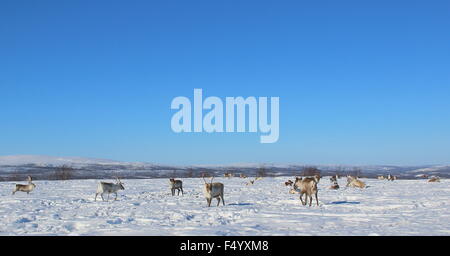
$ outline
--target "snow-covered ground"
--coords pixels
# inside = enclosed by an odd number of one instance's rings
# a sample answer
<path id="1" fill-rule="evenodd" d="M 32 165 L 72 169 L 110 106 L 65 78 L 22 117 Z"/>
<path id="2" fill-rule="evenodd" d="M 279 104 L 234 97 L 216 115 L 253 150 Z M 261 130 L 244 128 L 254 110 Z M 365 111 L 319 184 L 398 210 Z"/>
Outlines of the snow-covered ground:
<path id="1" fill-rule="evenodd" d="M 184 179 L 185 195 L 172 197 L 166 179 L 132 180 L 124 180 L 126 190 L 119 192 L 118 201 L 103 202 L 94 200 L 97 180 L 47 181 L 35 181 L 37 189 L 29 194 L 18 192 L 12 197 L 13 182 L 0 182 L 0 235 L 220 235 L 380 235 L 450 235 L 450 180 L 443 180 L 439 183 L 429 183 L 425 180 L 400 180 L 393 182 L 374 180 L 365 180 L 369 186 L 367 189 L 344 188 L 337 191 L 327 189 L 329 182 L 328 178 L 323 178 L 319 184 L 319 194 L 320 206 L 306 207 L 301 205 L 297 195 L 288 194 L 288 188 L 282 183 L 291 177 L 264 178 L 251 186 L 243 185 L 247 180 L 236 178 L 229 179 L 221 178 L 215 180 L 225 183 L 225 196 L 226 206 L 214 207 L 208 208 L 202 193 L 202 179 Z M 345 179 L 340 179 L 339 184 L 345 188 Z"/>

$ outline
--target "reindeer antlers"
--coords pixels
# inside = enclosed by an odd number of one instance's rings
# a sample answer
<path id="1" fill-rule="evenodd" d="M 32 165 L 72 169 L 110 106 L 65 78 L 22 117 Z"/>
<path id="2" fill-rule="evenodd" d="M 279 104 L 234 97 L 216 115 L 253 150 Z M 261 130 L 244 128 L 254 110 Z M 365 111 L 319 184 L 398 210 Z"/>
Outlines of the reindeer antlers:
<path id="1" fill-rule="evenodd" d="M 206 185 L 208 182 L 207 183 L 205 179 L 205 175 L 203 172 L 202 177 L 204 181 Z M 214 175 L 211 179 L 210 183 L 212 183 L 212 182 L 214 178 Z"/>
<path id="2" fill-rule="evenodd" d="M 115 178 L 118 183 L 122 183 L 120 179 L 116 176 L 113 176 L 113 178 Z"/>

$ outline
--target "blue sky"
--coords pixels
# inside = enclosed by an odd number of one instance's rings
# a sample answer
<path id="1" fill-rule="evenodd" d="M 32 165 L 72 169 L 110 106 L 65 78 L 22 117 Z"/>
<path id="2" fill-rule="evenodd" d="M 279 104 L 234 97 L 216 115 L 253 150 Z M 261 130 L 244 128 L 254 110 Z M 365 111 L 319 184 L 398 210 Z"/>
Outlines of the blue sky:
<path id="1" fill-rule="evenodd" d="M 450 164 L 450 1 L 97 1 L 49 1 L 1 0 L 0 8 L 0 155 L 33 154 L 94 157 L 128 161 L 142 161 L 176 164 L 214 164 L 248 162 L 300 163 L 317 164 Z M 274 144 L 259 144 L 259 134 L 174 134 L 169 125 L 174 111 L 170 109 L 171 100 L 177 96 L 192 97 L 194 88 L 202 88 L 205 96 L 255 96 L 280 97 L 280 140 Z"/>

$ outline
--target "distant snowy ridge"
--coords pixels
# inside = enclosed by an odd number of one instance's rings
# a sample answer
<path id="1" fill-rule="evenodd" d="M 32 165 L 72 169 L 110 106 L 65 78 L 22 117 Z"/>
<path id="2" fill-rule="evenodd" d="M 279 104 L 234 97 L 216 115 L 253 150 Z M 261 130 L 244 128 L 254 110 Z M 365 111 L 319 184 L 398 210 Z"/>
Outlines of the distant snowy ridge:
<path id="1" fill-rule="evenodd" d="M 368 177 L 375 177 L 379 175 L 385 175 L 389 174 L 398 175 L 403 178 L 410 177 L 417 177 L 421 174 L 434 175 L 445 177 L 450 177 L 450 165 L 399 166 L 391 165 L 342 165 L 322 164 L 316 165 L 312 164 L 292 163 L 239 163 L 207 165 L 176 165 L 158 164 L 142 162 L 126 162 L 104 159 L 76 157 L 61 157 L 38 155 L 14 155 L 12 156 L 0 156 L 0 178 L 11 179 L 11 173 L 26 174 L 32 173 L 37 177 L 44 179 L 55 172 L 55 168 L 65 165 L 75 168 L 74 178 L 91 178 L 102 177 L 106 175 L 119 175 L 123 177 L 134 178 L 152 177 L 157 178 L 169 176 L 188 177 L 192 177 L 193 173 L 212 172 L 216 175 L 220 176 L 228 172 L 232 172 L 236 174 L 257 175 L 263 167 L 268 174 L 278 176 L 300 175 L 304 167 L 309 166 L 314 166 L 321 170 L 323 175 L 333 175 L 337 173 L 343 175 L 350 174 L 357 171 Z"/>
<path id="2" fill-rule="evenodd" d="M 124 165 L 129 163 L 103 159 L 90 158 L 76 157 L 59 157 L 39 155 L 13 155 L 11 156 L 0 156 L 0 165 L 22 165 L 33 164 L 41 166 L 58 165 L 88 165 L 92 164 L 105 165 Z"/>

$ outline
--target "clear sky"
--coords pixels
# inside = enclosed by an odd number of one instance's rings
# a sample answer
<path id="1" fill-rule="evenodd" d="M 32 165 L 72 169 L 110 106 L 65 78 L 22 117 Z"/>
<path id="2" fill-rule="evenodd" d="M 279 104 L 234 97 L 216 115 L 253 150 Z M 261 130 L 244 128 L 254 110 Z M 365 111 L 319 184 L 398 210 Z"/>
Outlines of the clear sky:
<path id="1" fill-rule="evenodd" d="M 106 158 L 118 160 L 179 164 L 214 164 L 248 162 L 328 164 L 450 164 L 450 1 L 358 1 L 241 1 L 169 1 L 67 1 L 1 0 L 0 9 L 0 155 L 33 154 Z M 259 134 L 176 134 L 171 130 L 170 121 L 175 111 L 170 109 L 171 100 L 177 96 L 193 97 L 193 88 L 202 88 L 205 96 L 255 96 L 280 97 L 280 140 L 274 144 L 259 144 Z"/>

